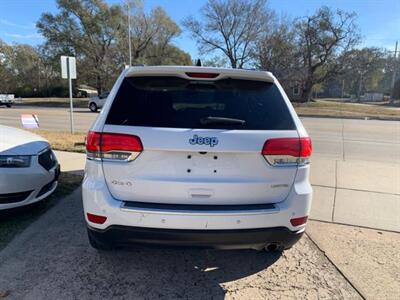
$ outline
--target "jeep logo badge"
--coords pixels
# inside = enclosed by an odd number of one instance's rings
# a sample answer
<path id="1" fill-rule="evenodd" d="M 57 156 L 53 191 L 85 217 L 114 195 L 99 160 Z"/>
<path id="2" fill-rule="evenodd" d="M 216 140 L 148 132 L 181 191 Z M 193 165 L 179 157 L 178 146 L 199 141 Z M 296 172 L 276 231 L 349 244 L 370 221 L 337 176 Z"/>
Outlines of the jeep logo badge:
<path id="1" fill-rule="evenodd" d="M 192 139 L 191 137 L 189 140 L 189 143 L 193 145 L 208 145 L 211 147 L 213 147 L 217 145 L 218 143 L 218 138 L 216 137 L 201 137 L 197 135 L 194 135 Z"/>

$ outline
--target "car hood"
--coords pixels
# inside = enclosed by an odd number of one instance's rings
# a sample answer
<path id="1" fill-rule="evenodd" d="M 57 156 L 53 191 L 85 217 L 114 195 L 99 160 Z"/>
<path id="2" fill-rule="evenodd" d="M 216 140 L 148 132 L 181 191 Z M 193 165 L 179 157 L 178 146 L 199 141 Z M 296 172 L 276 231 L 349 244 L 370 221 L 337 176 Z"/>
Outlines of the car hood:
<path id="1" fill-rule="evenodd" d="M 48 141 L 40 136 L 27 131 L 11 127 L 0 125 L 0 155 L 34 155 L 46 148 L 49 147 Z"/>

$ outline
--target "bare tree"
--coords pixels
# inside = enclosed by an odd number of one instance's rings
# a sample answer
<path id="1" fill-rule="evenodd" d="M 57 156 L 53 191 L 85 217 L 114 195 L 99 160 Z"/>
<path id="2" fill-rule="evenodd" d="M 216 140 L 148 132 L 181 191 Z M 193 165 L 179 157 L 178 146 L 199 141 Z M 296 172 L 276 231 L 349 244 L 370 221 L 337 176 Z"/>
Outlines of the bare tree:
<path id="1" fill-rule="evenodd" d="M 333 11 L 327 7 L 321 7 L 314 15 L 298 20 L 295 25 L 298 48 L 302 56 L 302 64 L 300 67 L 304 77 L 304 83 L 302 87 L 302 97 L 303 101 L 308 101 L 311 99 L 312 89 L 315 84 L 322 83 L 337 75 L 342 71 L 346 61 L 346 55 L 339 55 L 342 53 L 346 54 L 357 45 L 360 39 L 355 21 L 356 16 L 355 13 L 350 13 L 340 10 Z"/>
<path id="2" fill-rule="evenodd" d="M 296 71 L 298 68 L 300 55 L 295 43 L 295 33 L 293 29 L 292 22 L 286 18 L 277 19 L 276 17 L 272 19 L 270 28 L 267 28 L 258 42 L 255 52 L 255 63 L 258 68 L 270 71 L 280 80 L 286 80 L 295 79 Z"/>
<path id="3" fill-rule="evenodd" d="M 202 21 L 197 20 L 192 16 L 187 17 L 183 22 L 183 26 L 189 30 L 196 41 L 201 55 L 219 50 L 229 59 L 232 68 L 242 68 L 252 58 L 255 45 L 268 23 L 269 12 L 266 6 L 266 0 L 209 0 L 201 10 Z"/>
<path id="4" fill-rule="evenodd" d="M 179 35 L 181 31 L 177 24 L 168 16 L 163 8 L 159 7 L 154 8 L 149 14 L 146 14 L 142 4 L 137 6 L 132 18 L 132 40 L 133 58 L 136 59 L 140 57 L 142 52 L 144 52 L 150 44 L 158 44 L 161 48 L 165 48 L 171 41 L 171 40 Z"/>
<path id="5" fill-rule="evenodd" d="M 130 18 L 132 59 L 134 64 L 149 63 L 161 64 L 169 60 L 173 56 L 177 54 L 175 50 L 180 50 L 172 45 L 172 40 L 181 34 L 181 30 L 177 24 L 171 19 L 162 7 L 155 7 L 149 13 L 144 9 L 144 0 L 126 0 L 124 7 L 124 13 L 130 13 Z M 118 43 L 118 48 L 124 51 L 115 51 L 121 61 L 128 62 L 127 56 L 129 47 L 127 33 L 127 29 L 120 32 Z M 124 20 L 129 19 L 125 15 Z M 184 54 L 179 52 L 179 55 Z"/>

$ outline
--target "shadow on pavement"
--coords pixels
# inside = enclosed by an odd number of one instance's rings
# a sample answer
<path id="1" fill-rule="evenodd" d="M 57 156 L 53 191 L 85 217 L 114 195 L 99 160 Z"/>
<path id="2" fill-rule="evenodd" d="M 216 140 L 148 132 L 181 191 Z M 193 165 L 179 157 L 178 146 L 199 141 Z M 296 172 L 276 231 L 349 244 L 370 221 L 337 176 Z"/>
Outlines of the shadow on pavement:
<path id="1" fill-rule="evenodd" d="M 90 267 L 94 274 L 103 274 L 103 276 L 92 276 L 87 274 L 84 276 L 88 286 L 92 283 L 91 288 L 106 287 L 114 291 L 106 296 L 116 295 L 121 296 L 153 298 L 161 298 L 210 299 L 224 299 L 225 293 L 221 284 L 243 278 L 264 270 L 277 261 L 281 254 L 260 252 L 248 250 L 226 251 L 191 249 L 170 249 L 144 248 L 138 247 L 137 249 L 121 250 L 107 253 L 103 252 L 93 253 L 93 258 L 96 263 Z"/>
<path id="2" fill-rule="evenodd" d="M 113 298 L 124 299 L 223 299 L 225 294 L 222 284 L 256 274 L 274 264 L 282 253 L 269 253 L 250 250 L 211 250 L 188 248 L 172 248 L 136 246 L 130 249 L 124 249 L 107 252 L 100 252 L 90 247 L 86 234 L 86 228 L 82 211 L 81 192 L 79 188 L 68 197 L 63 199 L 33 223 L 0 252 L 0 288 L 9 291 L 11 299 L 18 299 L 26 297 L 32 299 L 56 299 L 61 297 L 67 299 L 109 299 Z"/>

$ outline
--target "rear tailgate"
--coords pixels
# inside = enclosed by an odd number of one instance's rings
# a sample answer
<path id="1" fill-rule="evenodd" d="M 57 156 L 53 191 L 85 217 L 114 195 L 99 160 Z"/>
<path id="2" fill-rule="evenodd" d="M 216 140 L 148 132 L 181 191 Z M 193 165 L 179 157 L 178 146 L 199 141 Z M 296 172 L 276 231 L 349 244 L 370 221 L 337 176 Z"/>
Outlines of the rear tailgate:
<path id="1" fill-rule="evenodd" d="M 132 77 L 124 80 L 111 106 L 102 132 L 136 135 L 142 140 L 143 152 L 132 162 L 103 161 L 103 169 L 110 192 L 117 200 L 175 204 L 250 204 L 273 203 L 283 201 L 288 194 L 293 183 L 297 170 L 297 166 L 271 167 L 261 154 L 264 143 L 271 138 L 291 137 L 297 138 L 298 134 L 289 111 L 277 87 L 272 83 L 267 82 L 229 79 L 204 81 L 190 80 L 174 77 Z M 242 124 L 225 122 L 206 123 L 201 121 L 209 117 L 238 119 L 246 121 Z"/>
<path id="2" fill-rule="evenodd" d="M 147 128 L 106 125 L 104 129 L 107 132 L 134 134 L 141 138 L 144 150 L 135 161 L 118 163 L 109 161 L 103 162 L 103 169 L 110 191 L 115 198 L 120 200 L 145 202 L 187 204 L 242 204 L 275 203 L 284 200 L 290 189 L 296 173 L 296 167 L 271 167 L 260 153 L 264 143 L 268 139 L 282 136 L 282 132 L 276 131 L 265 132 L 259 131 L 180 129 Z M 194 136 L 201 137 L 210 137 L 218 140 L 218 144 L 212 147 L 208 145 L 193 145 L 189 142 Z M 297 131 L 285 131 L 285 137 L 297 137 Z"/>

